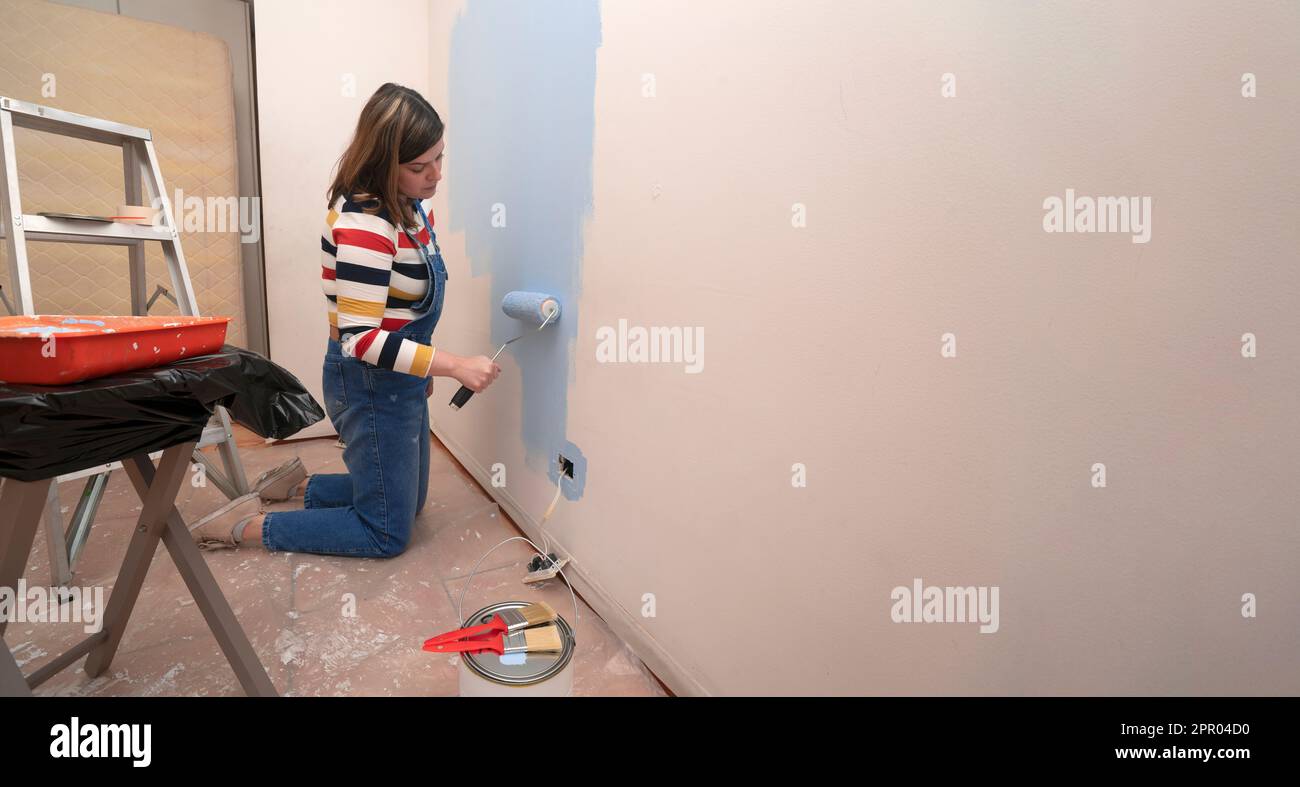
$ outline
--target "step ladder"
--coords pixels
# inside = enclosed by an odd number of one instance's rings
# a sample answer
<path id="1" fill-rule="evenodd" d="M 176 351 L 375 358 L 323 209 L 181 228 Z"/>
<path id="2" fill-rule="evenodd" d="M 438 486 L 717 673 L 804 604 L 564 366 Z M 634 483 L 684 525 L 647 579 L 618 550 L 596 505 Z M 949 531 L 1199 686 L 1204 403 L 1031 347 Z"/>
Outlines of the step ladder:
<path id="1" fill-rule="evenodd" d="M 0 96 L 0 235 L 5 241 L 13 295 L 22 314 L 35 315 L 26 245 L 28 241 L 63 242 L 120 245 L 128 246 L 132 315 L 147 315 L 151 299 L 147 299 L 145 242 L 161 243 L 180 314 L 198 316 L 199 312 L 170 204 L 149 130 Z M 161 207 L 161 226 L 81 221 L 23 214 L 21 204 L 13 128 L 23 128 L 116 146 L 122 149 L 126 204 Z M 116 462 L 59 476 L 50 486 L 45 517 L 54 586 L 65 587 L 71 585 L 72 569 L 83 547 L 112 470 L 123 466 Z M 193 451 L 193 461 L 204 465 L 205 476 L 231 499 L 250 491 L 225 407 L 218 407 Z M 59 503 L 58 483 L 87 478 L 80 499 L 66 529 Z M 216 444 L 226 472 L 219 470 L 200 449 Z"/>

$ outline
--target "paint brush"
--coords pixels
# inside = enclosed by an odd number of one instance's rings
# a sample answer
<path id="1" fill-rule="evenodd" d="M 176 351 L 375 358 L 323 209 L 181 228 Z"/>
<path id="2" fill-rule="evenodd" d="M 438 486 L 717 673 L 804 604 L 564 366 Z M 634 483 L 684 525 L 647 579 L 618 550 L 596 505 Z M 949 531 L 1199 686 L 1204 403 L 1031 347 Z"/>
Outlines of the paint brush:
<path id="1" fill-rule="evenodd" d="M 536 602 L 520 608 L 509 608 L 498 611 L 487 624 L 458 629 L 430 638 L 424 643 L 427 650 L 429 645 L 481 636 L 496 633 L 504 634 L 554 621 L 557 616 L 553 608 L 545 602 Z"/>
<path id="2" fill-rule="evenodd" d="M 563 644 L 558 626 L 549 623 L 542 626 L 524 629 L 504 634 L 498 633 L 477 639 L 464 639 L 425 644 L 423 649 L 432 652 L 456 652 L 477 653 L 489 650 L 501 655 L 524 652 L 559 651 L 563 649 Z"/>

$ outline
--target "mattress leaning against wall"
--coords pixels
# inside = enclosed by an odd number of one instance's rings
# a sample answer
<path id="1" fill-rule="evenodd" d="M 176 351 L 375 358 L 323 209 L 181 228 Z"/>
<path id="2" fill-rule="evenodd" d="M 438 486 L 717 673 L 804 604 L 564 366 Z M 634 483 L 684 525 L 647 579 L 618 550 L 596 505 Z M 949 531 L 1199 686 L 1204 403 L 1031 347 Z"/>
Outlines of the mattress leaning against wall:
<path id="1" fill-rule="evenodd" d="M 151 129 L 169 199 L 176 201 L 176 192 L 203 199 L 206 231 L 188 231 L 182 204 L 174 204 L 186 261 L 201 314 L 232 316 L 227 343 L 243 346 L 245 334 L 238 224 L 206 224 L 208 198 L 222 200 L 239 196 L 231 67 L 227 45 L 215 37 L 166 25 L 37 0 L 5 0 L 5 20 L 0 29 L 0 95 Z M 110 215 L 124 199 L 120 148 L 16 128 L 15 139 L 23 212 L 57 211 Z M 28 247 L 35 308 L 44 313 L 131 314 L 127 248 L 85 244 L 30 243 Z M 173 290 L 159 244 L 146 244 L 147 295 L 153 295 L 158 284 Z M 10 282 L 7 253 L 0 243 L 0 281 L 15 309 L 17 305 Z M 159 296 L 149 311 L 154 315 L 177 314 L 176 305 Z"/>

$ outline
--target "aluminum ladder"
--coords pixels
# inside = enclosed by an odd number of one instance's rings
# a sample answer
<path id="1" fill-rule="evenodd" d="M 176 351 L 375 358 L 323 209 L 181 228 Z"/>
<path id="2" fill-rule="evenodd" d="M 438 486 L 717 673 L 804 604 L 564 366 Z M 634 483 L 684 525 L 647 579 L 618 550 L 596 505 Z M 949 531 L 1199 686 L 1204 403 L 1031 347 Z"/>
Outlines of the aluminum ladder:
<path id="1" fill-rule="evenodd" d="M 0 235 L 7 249 L 10 278 L 22 314 L 35 315 L 26 245 L 28 241 L 65 242 L 128 246 L 132 315 L 147 315 L 150 301 L 146 297 L 145 242 L 161 242 L 179 311 L 184 315 L 199 315 L 179 236 L 149 130 L 0 96 Z M 161 207 L 161 226 L 91 222 L 26 214 L 22 212 L 13 128 L 22 128 L 121 147 L 122 151 L 126 204 Z M 46 530 L 54 586 L 65 587 L 71 585 L 72 569 L 85 543 L 111 471 L 122 466 L 120 461 L 58 476 L 57 483 L 51 484 L 45 507 Z M 233 498 L 250 491 L 226 409 L 219 405 L 192 452 L 193 461 L 203 465 L 206 476 L 228 497 Z M 59 503 L 58 483 L 87 478 L 79 501 L 66 529 Z M 220 471 L 200 449 L 216 444 L 226 472 Z"/>

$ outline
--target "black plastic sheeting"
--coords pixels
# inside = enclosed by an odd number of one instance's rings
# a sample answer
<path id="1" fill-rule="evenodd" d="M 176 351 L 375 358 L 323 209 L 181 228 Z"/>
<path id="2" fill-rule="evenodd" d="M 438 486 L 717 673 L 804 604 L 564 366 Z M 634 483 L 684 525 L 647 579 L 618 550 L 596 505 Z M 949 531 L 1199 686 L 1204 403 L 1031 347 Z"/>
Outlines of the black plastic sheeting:
<path id="1" fill-rule="evenodd" d="M 35 481 L 198 439 L 217 405 L 227 407 L 232 418 L 264 438 L 286 438 L 326 417 L 321 407 L 295 376 L 261 355 L 226 344 L 219 352 L 178 361 L 168 365 L 86 380 L 66 387 L 0 383 L 0 477 Z"/>

